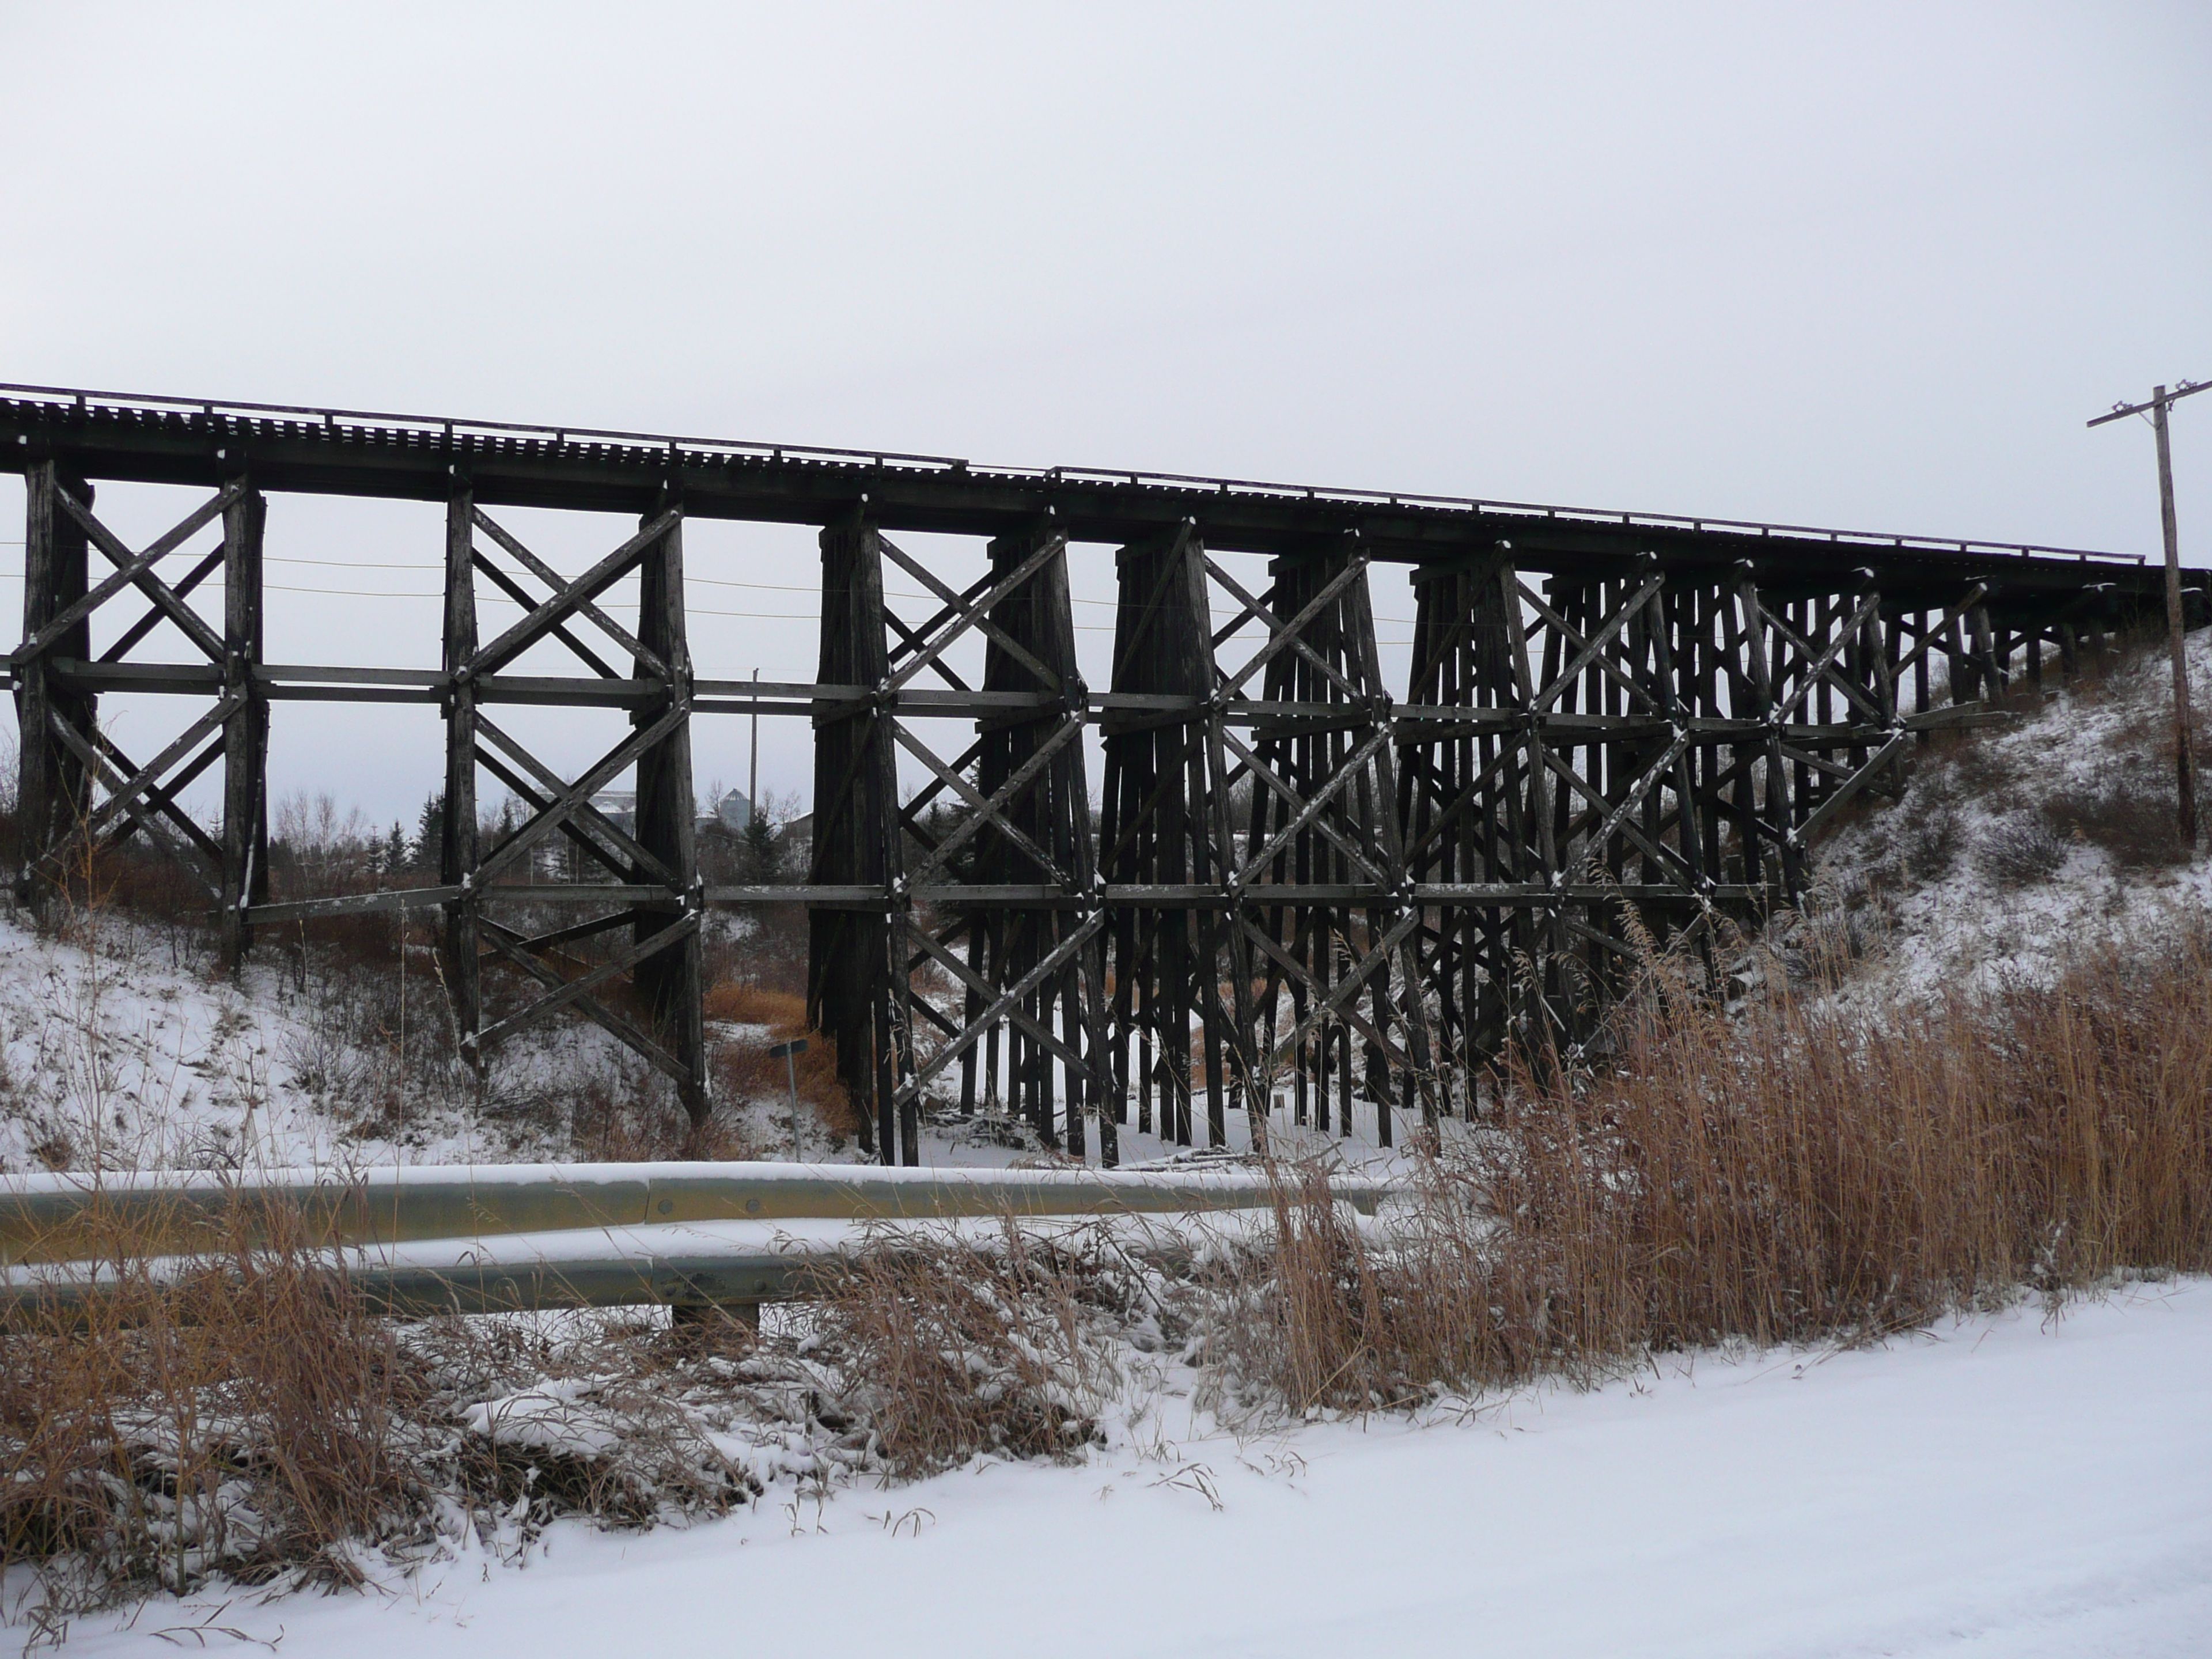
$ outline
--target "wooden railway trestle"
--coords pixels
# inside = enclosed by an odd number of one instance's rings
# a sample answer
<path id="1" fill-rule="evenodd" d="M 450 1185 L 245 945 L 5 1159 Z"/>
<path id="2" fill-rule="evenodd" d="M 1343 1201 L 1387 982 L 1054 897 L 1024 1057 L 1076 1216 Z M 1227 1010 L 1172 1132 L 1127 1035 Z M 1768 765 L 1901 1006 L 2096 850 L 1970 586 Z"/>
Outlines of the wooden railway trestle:
<path id="1" fill-rule="evenodd" d="M 1346 1131 L 1359 1104 L 1387 1140 L 1398 1112 L 1468 1113 L 1475 1068 L 1516 1033 L 1573 1042 L 1640 948 L 1801 894 L 1812 837 L 1859 794 L 1889 787 L 1903 746 L 1938 726 L 1975 720 L 2014 676 L 2068 670 L 2160 594 L 2139 557 L 1109 471 L 994 470 L 944 459 L 0 387 L 0 442 L 27 489 L 23 641 L 9 660 L 19 716 L 21 896 L 38 904 L 86 852 L 143 836 L 201 889 L 234 962 L 265 924 L 404 905 L 442 918 L 442 969 L 463 1049 L 480 1060 L 511 1033 L 563 1012 L 592 1020 L 666 1076 L 695 1118 L 708 1110 L 700 928 L 714 907 L 802 902 L 811 914 L 808 1000 L 884 1160 L 917 1161 L 923 1103 L 947 1097 L 1020 1115 L 1048 1145 L 1114 1163 L 1121 1127 L 1219 1145 L 1236 1109 Z M 289 698 L 432 702 L 443 714 L 446 801 L 435 884 L 271 903 L 266 781 L 270 702 Z M 262 648 L 264 503 L 276 491 L 442 501 L 447 514 L 443 658 L 437 672 L 271 665 Z M 685 638 L 684 526 L 699 517 L 818 526 L 823 599 L 817 678 L 786 684 L 701 675 Z M 690 745 L 694 717 L 750 711 L 809 718 L 816 732 L 812 864 L 795 886 L 707 885 L 698 870 Z M 635 526 L 579 577 L 562 576 L 497 517 L 508 506 L 627 514 Z M 629 730 L 578 775 L 550 767 L 502 723 L 514 704 L 620 710 Z M 1097 690 L 1079 671 L 1068 581 L 1072 544 L 1117 548 L 1111 677 Z M 164 692 L 205 699 L 206 710 L 149 760 L 125 756 L 98 720 L 103 692 Z M 168 532 L 132 549 L 99 518 L 94 487 L 112 479 L 208 491 Z M 1367 578 L 1376 560 L 1412 565 L 1417 606 L 1409 683 L 1386 685 Z M 908 531 L 984 538 L 988 568 L 958 587 L 893 538 Z M 476 799 L 487 775 L 520 805 L 522 819 L 483 844 Z M 222 814 L 211 831 L 179 805 L 181 792 L 220 763 Z M 536 997 L 487 1020 L 481 974 L 497 964 Z M 93 614 L 130 594 L 146 608 L 94 657 Z M 536 853 L 559 838 L 595 878 L 538 881 Z M 479 635 L 480 581 L 524 613 L 489 641 Z M 635 821 L 623 825 L 593 799 L 625 772 L 636 777 Z M 533 933 L 516 925 L 516 902 L 568 907 L 580 919 Z M 563 945 L 626 932 L 620 947 L 580 971 Z M 519 672 L 525 653 L 553 646 L 580 672 Z M 901 615 L 885 568 L 927 595 L 927 614 Z M 618 621 L 599 601 L 635 575 L 637 615 Z M 983 672 L 972 685 L 945 659 L 980 638 Z M 155 635 L 189 647 L 182 661 L 133 656 Z M 1267 555 L 1265 581 L 1240 578 L 1224 555 Z M 173 578 L 188 543 L 214 527 L 217 544 Z M 220 572 L 220 623 L 191 601 Z M 969 733 L 957 753 L 930 735 L 949 720 Z"/>

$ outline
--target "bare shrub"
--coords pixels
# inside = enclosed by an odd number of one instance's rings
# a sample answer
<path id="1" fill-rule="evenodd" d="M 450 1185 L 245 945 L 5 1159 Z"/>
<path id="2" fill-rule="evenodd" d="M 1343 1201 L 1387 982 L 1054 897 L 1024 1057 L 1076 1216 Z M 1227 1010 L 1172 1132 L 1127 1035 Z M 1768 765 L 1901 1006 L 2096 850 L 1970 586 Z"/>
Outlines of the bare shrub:
<path id="1" fill-rule="evenodd" d="M 813 1292 L 821 1297 L 815 1337 L 850 1381 L 847 1400 L 870 1423 L 888 1472 L 903 1477 L 919 1476 L 988 1452 L 1021 1457 L 1073 1458 L 1097 1437 L 1096 1414 L 1113 1366 L 1088 1304 L 1095 1299 L 1096 1278 L 1079 1255 L 1025 1233 L 1010 1219 L 987 1247 L 950 1230 L 924 1240 L 890 1232 L 872 1238 L 869 1247 L 815 1269 Z"/>
<path id="2" fill-rule="evenodd" d="M 786 1060 L 769 1054 L 770 1046 L 798 1037 L 806 1038 L 808 1050 L 794 1058 L 799 1099 L 812 1109 L 833 1135 L 848 1140 L 859 1134 L 859 1118 L 838 1072 L 835 1039 L 807 1025 L 804 998 L 763 985 L 724 981 L 708 990 L 704 1008 L 708 1019 L 733 1025 L 766 1028 L 766 1036 L 744 1035 L 725 1037 L 715 1045 L 714 1070 L 718 1096 L 726 1100 L 787 1097 L 791 1083 Z"/>
<path id="3" fill-rule="evenodd" d="M 2069 842 L 2039 818 L 2008 816 L 1992 823 L 1980 837 L 1976 854 L 1977 866 L 2000 887 L 2014 889 L 2040 884 L 2057 873 L 2067 860 Z"/>
<path id="4" fill-rule="evenodd" d="M 2187 862 L 2191 854 L 2179 840 L 2174 799 L 2170 787 L 2161 789 L 2124 780 L 2105 787 L 2081 787 L 2057 789 L 2042 803 L 2042 813 L 2054 836 L 2081 841 L 2102 848 L 2124 869 L 2147 870 L 2171 867 Z"/>
<path id="5" fill-rule="evenodd" d="M 568 1140 L 579 1155 L 591 1161 L 634 1161 L 744 1156 L 726 1125 L 711 1121 L 703 1131 L 696 1128 L 668 1081 L 640 1060 L 626 1054 L 613 1054 L 599 1065 L 577 1069 L 569 1099 Z"/>
<path id="6" fill-rule="evenodd" d="M 10 1244 L 23 1257 L 99 1264 L 96 1286 L 56 1273 L 0 1328 L 0 1571 L 26 1567 L 39 1579 L 43 1621 L 155 1589 L 185 1593 L 216 1572 L 245 1583 L 362 1583 L 363 1547 L 384 1547 L 416 1559 L 459 1526 L 514 1551 L 564 1514 L 622 1527 L 725 1512 L 760 1485 L 715 1444 L 714 1407 L 738 1389 L 730 1357 L 750 1353 L 754 1334 L 736 1321 L 708 1321 L 673 1332 L 651 1318 L 489 1316 L 400 1322 L 380 1316 L 334 1267 L 301 1208 L 235 1198 L 191 1212 L 101 1200 L 97 1194 L 59 1233 Z"/>
<path id="7" fill-rule="evenodd" d="M 1960 818 L 1955 805 L 1947 799 L 1936 799 L 1915 813 L 1901 827 L 1898 842 L 1901 864 L 1906 874 L 1917 881 L 1933 882 L 1948 875 L 1956 861 L 1962 837 Z M 1911 811 L 1908 797 L 1908 806 L 1899 811 Z"/>
<path id="8" fill-rule="evenodd" d="M 641 1528 L 672 1519 L 720 1515 L 760 1493 L 760 1485 L 717 1445 L 696 1400 L 700 1388 L 757 1345 L 750 1328 L 725 1317 L 669 1328 L 647 1315 L 588 1314 L 565 1319 L 426 1321 L 408 1333 L 410 1352 L 434 1364 L 444 1398 L 455 1402 L 465 1430 L 458 1483 L 471 1499 L 519 1523 L 526 1537 L 566 1514 L 588 1516 L 605 1528 Z"/>
<path id="9" fill-rule="evenodd" d="M 1333 1191 L 1327 1162 L 1271 1163 L 1274 1231 L 1263 1248 L 1234 1254 L 1201 1279 L 1200 1322 L 1212 1326 L 1201 1346 L 1214 1370 L 1203 1391 L 1211 1403 L 1243 1412 L 1388 1409 L 1423 1399 L 1441 1378 L 1468 1382 L 1512 1374 L 1512 1355 L 1502 1350 L 1521 1322 L 1504 1320 L 1493 1297 L 1510 1293 L 1468 1172 L 1430 1159 L 1417 1167 L 1410 1204 L 1395 1218 L 1387 1241 L 1370 1237 Z"/>

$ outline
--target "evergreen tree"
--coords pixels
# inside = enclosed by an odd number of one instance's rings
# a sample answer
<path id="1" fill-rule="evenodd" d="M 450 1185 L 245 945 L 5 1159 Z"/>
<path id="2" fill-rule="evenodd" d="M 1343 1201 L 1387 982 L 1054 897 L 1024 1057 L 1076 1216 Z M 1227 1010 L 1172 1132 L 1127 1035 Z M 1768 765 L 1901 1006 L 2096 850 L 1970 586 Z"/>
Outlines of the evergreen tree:
<path id="1" fill-rule="evenodd" d="M 401 824 L 396 820 L 392 824 L 380 857 L 381 872 L 388 878 L 396 878 L 404 872 L 409 860 L 409 845 Z"/>
<path id="2" fill-rule="evenodd" d="M 442 861 L 445 810 L 444 794 L 441 792 L 428 797 L 420 811 L 416 836 L 414 844 L 414 865 L 419 868 L 431 871 L 439 868 Z"/>
<path id="3" fill-rule="evenodd" d="M 781 879 L 781 837 L 763 812 L 751 811 L 739 837 L 744 866 L 751 882 L 757 884 L 771 884 Z"/>

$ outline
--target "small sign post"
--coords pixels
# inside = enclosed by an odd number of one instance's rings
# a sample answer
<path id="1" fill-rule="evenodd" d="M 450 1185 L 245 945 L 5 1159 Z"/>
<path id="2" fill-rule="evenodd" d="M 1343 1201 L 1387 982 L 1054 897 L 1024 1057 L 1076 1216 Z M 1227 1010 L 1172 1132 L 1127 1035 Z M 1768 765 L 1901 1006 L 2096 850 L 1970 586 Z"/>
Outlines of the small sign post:
<path id="1" fill-rule="evenodd" d="M 794 1161 L 801 1158 L 799 1125 L 799 1099 L 796 1085 L 795 1059 L 797 1055 L 806 1051 L 809 1046 L 807 1039 L 800 1037 L 774 1044 L 768 1051 L 769 1057 L 786 1058 L 789 1086 L 790 1122 Z"/>

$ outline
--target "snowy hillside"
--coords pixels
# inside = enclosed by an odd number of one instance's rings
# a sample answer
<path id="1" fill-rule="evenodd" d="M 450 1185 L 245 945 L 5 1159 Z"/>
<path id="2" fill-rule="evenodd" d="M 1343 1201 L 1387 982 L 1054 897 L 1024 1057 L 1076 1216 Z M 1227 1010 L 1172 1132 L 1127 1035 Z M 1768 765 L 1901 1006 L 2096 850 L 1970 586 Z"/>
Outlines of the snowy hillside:
<path id="1" fill-rule="evenodd" d="M 574 1155 L 567 1110 L 593 1082 L 614 1079 L 623 1057 L 592 1029 L 570 1027 L 508 1045 L 495 1088 L 481 1092 L 466 1076 L 426 1066 L 424 1024 L 447 1019 L 439 986 L 420 968 L 368 999 L 347 986 L 302 982 L 283 960 L 257 961 L 236 983 L 222 978 L 164 929 L 112 915 L 70 920 L 57 935 L 40 933 L 18 911 L 0 918 L 0 1169 L 338 1167 L 408 1162 L 497 1161 Z"/>
<path id="2" fill-rule="evenodd" d="M 1861 988 L 1924 990 L 1950 974 L 2037 977 L 2067 948 L 2100 940 L 2155 937 L 2201 918 L 2212 897 L 2212 855 L 2183 859 L 2174 834 L 2171 667 L 2162 647 L 2135 653 L 2106 678 L 2051 689 L 2039 707 L 2023 691 L 2010 725 L 1966 732 L 1918 751 L 1902 799 L 1859 811 L 1820 848 L 1813 937 L 1862 959 Z M 2189 636 L 2201 776 L 2212 759 L 2212 629 Z"/>

